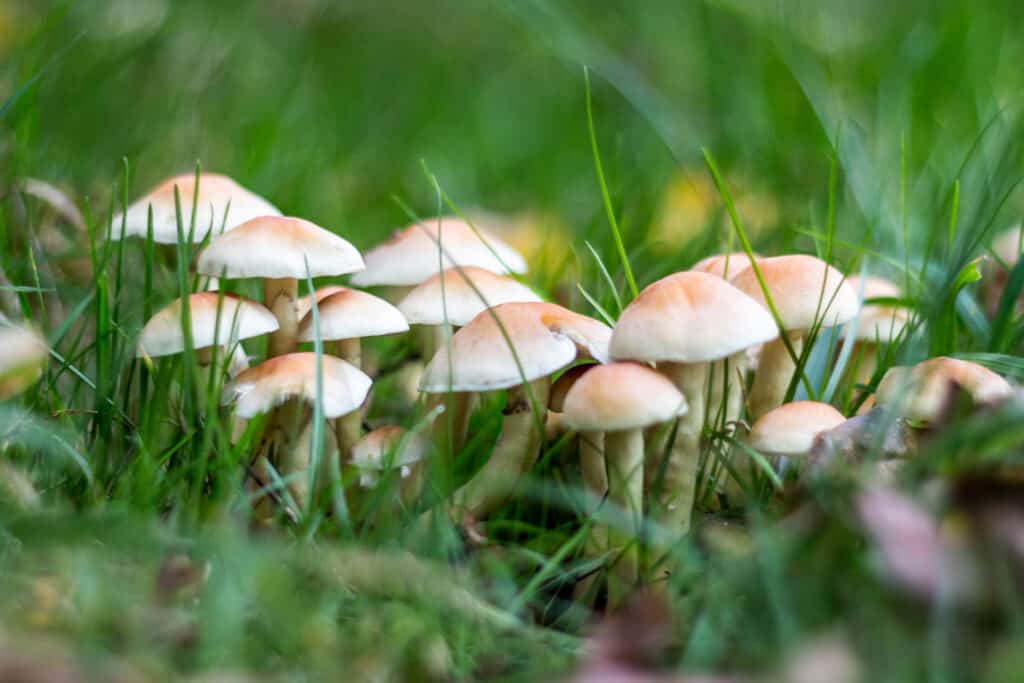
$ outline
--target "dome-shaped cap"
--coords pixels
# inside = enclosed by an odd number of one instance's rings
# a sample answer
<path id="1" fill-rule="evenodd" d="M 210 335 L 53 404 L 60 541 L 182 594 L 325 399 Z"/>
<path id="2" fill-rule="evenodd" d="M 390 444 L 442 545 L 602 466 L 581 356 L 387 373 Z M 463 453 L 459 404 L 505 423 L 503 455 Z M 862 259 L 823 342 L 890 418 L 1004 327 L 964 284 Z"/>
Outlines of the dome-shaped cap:
<path id="1" fill-rule="evenodd" d="M 785 329 L 791 331 L 811 329 L 819 320 L 824 327 L 839 325 L 847 322 L 855 316 L 859 305 L 856 293 L 844 279 L 843 274 L 816 257 L 798 254 L 760 259 L 757 264 Z M 732 278 L 731 283 L 766 307 L 766 300 L 754 270 L 749 267 Z"/>
<path id="2" fill-rule="evenodd" d="M 366 269 L 351 278 L 351 282 L 358 286 L 386 285 L 391 286 L 415 286 L 439 272 L 441 246 L 447 256 L 444 267 L 449 268 L 454 263 L 461 266 L 475 266 L 497 273 L 525 273 L 528 267 L 521 255 L 501 240 L 482 229 L 475 229 L 463 220 L 453 217 L 443 217 L 439 233 L 437 219 L 423 221 L 399 231 L 387 241 L 365 252 Z"/>
<path id="3" fill-rule="evenodd" d="M 195 192 L 195 174 L 184 174 L 167 179 L 129 206 L 126 212 L 114 217 L 112 225 L 114 234 L 119 237 L 136 236 L 146 237 L 148 229 L 148 214 L 151 205 L 153 213 L 153 238 L 155 242 L 173 244 L 178 242 L 177 217 L 173 190 L 177 185 L 181 205 L 183 232 L 188 236 Z M 202 242 L 210 232 L 219 235 L 222 225 L 226 231 L 255 217 L 280 215 L 280 211 L 266 200 L 246 189 L 227 176 L 202 172 L 199 176 L 198 199 L 195 209 L 196 214 L 193 242 Z"/>
<path id="4" fill-rule="evenodd" d="M 0 400 L 5 400 L 22 392 L 38 379 L 47 360 L 49 351 L 45 342 L 35 331 L 22 327 L 5 323 L 0 328 Z"/>
<path id="5" fill-rule="evenodd" d="M 301 321 L 310 311 L 312 306 L 311 301 L 315 298 L 318 304 L 331 295 L 339 292 L 348 290 L 349 288 L 338 285 L 326 285 L 315 290 L 313 294 L 308 295 L 297 298 L 295 305 L 297 319 Z"/>
<path id="6" fill-rule="evenodd" d="M 899 337 L 910 320 L 910 315 L 905 308 L 869 303 L 864 303 L 857 319 L 855 337 L 858 341 L 873 342 L 885 342 Z M 876 276 L 851 276 L 846 280 L 850 288 L 861 296 L 861 301 L 880 298 L 899 298 L 902 294 L 900 288 L 888 279 Z M 845 338 L 851 326 L 847 325 L 843 330 L 841 336 Z"/>
<path id="7" fill-rule="evenodd" d="M 749 440 L 751 447 L 762 453 L 773 455 L 790 456 L 806 454 L 811 450 L 815 437 L 820 433 L 834 428 L 846 421 L 845 417 L 830 405 L 812 401 L 799 401 L 785 404 L 768 412 L 755 422 L 751 429 Z"/>
<path id="8" fill-rule="evenodd" d="M 563 372 L 556 381 L 552 383 L 549 393 L 548 402 L 548 408 L 553 412 L 561 413 L 564 408 L 565 397 L 574 384 L 588 371 L 596 366 L 593 364 L 581 364 L 570 368 Z"/>
<path id="9" fill-rule="evenodd" d="M 936 357 L 909 367 L 901 366 L 890 368 L 880 382 L 876 392 L 876 405 L 894 408 L 904 417 L 913 421 L 930 422 L 941 414 L 951 383 L 960 386 L 977 403 L 994 403 L 1012 396 L 1012 387 L 999 375 L 978 364 L 948 357 Z"/>
<path id="10" fill-rule="evenodd" d="M 217 345 L 225 346 L 234 344 L 238 340 L 264 335 L 277 330 L 279 326 L 274 314 L 259 303 L 231 294 L 220 294 L 214 290 L 190 295 L 189 304 L 193 349 L 201 349 Z M 185 347 L 181 318 L 182 303 L 179 298 L 155 314 L 146 324 L 141 333 L 137 349 L 137 356 L 156 357 L 182 353 Z"/>
<path id="11" fill-rule="evenodd" d="M 396 451 L 407 434 L 406 430 L 398 426 L 384 426 L 370 432 L 357 442 L 352 451 L 352 462 L 357 468 L 378 471 L 388 468 L 396 468 L 411 465 L 426 458 L 429 452 L 429 445 L 419 432 L 409 435 L 400 451 Z"/>
<path id="12" fill-rule="evenodd" d="M 604 362 L 607 358 L 607 348 L 611 330 L 602 323 L 554 304 L 534 303 L 506 303 L 481 313 L 453 336 L 450 343 L 450 353 L 454 367 L 449 367 L 449 348 L 441 348 L 429 363 L 422 376 L 420 390 L 429 393 L 441 393 L 449 391 L 486 391 L 507 388 L 548 376 L 572 363 L 580 355 Z M 495 316 L 500 320 L 516 352 L 515 357 L 495 320 Z M 514 359 L 517 355 L 522 367 L 522 374 Z"/>
<path id="13" fill-rule="evenodd" d="M 308 274 L 313 277 L 340 275 L 363 269 L 363 261 L 355 247 L 340 237 L 306 220 L 286 217 L 261 217 L 253 219 L 214 239 L 199 256 L 197 269 L 201 274 L 232 278 L 305 278 Z"/>
<path id="14" fill-rule="evenodd" d="M 616 360 L 663 361 L 698 363 L 717 360 L 778 337 L 778 331 L 769 312 L 752 299 L 721 278 L 702 272 L 687 271 L 668 276 L 648 286 L 625 309 L 615 326 L 610 347 L 611 356 Z"/>
<path id="15" fill-rule="evenodd" d="M 466 266 L 461 269 L 451 268 L 432 276 L 414 288 L 398 305 L 410 324 L 435 325 L 449 324 L 461 327 L 487 308 L 510 302 L 540 302 L 540 297 L 530 289 L 512 278 L 494 273 L 475 266 Z M 467 282 L 467 278 L 472 282 L 473 287 Z"/>
<path id="16" fill-rule="evenodd" d="M 693 271 L 704 272 L 728 280 L 750 267 L 750 260 L 745 252 L 733 252 L 724 254 L 713 255 L 700 260 L 689 269 Z M 760 255 L 754 253 L 754 259 L 761 259 Z"/>
<path id="17" fill-rule="evenodd" d="M 325 340 L 342 340 L 402 333 L 408 331 L 409 327 L 403 315 L 395 306 L 380 298 L 355 289 L 342 288 L 318 302 L 318 307 L 321 338 Z M 310 311 L 301 320 L 298 330 L 298 340 L 302 342 L 313 341 L 314 333 L 312 312 Z"/>
<path id="18" fill-rule="evenodd" d="M 300 399 L 310 403 L 315 402 L 317 392 L 316 353 L 300 352 L 275 357 L 242 372 L 236 377 L 228 391 L 236 406 L 236 414 L 247 419 L 267 412 L 291 399 Z M 323 397 L 323 411 L 326 418 L 331 419 L 353 412 L 364 402 L 373 381 L 364 373 L 345 361 L 329 355 L 322 355 Z"/>
<path id="19" fill-rule="evenodd" d="M 618 362 L 593 367 L 575 382 L 566 395 L 563 408 L 563 423 L 569 428 L 581 431 L 618 431 L 638 429 L 669 421 L 685 413 L 687 409 L 685 399 L 671 381 L 648 367 L 633 362 Z"/>

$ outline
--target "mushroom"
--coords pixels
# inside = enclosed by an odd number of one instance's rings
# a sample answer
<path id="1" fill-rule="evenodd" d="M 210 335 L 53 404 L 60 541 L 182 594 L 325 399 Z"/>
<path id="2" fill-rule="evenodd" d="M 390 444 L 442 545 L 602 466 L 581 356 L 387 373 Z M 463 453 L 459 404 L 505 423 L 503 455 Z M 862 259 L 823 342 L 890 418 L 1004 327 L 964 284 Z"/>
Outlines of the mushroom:
<path id="1" fill-rule="evenodd" d="M 0 401 L 9 399 L 25 390 L 39 378 L 46 363 L 49 353 L 46 343 L 36 332 L 24 327 L 4 323 L 0 330 Z"/>
<path id="2" fill-rule="evenodd" d="M 116 237 L 140 236 L 144 238 L 148 235 L 149 209 L 153 214 L 153 242 L 172 245 L 178 242 L 177 213 L 173 188 L 178 187 L 184 230 L 188 233 L 192 212 L 197 216 L 192 238 L 195 243 L 203 242 L 208 235 L 220 233 L 222 224 L 225 232 L 255 217 L 280 215 L 280 211 L 266 200 L 246 189 L 227 176 L 211 173 L 200 173 L 199 178 L 197 202 L 193 206 L 193 199 L 196 195 L 196 174 L 185 174 L 169 178 L 158 185 L 128 207 L 126 212 L 116 216 L 112 223 Z"/>
<path id="3" fill-rule="evenodd" d="M 779 465 L 784 468 L 788 458 L 808 455 L 811 451 L 816 437 L 846 422 L 846 418 L 829 404 L 811 401 L 797 401 L 782 405 L 766 413 L 753 424 L 748 439 L 750 446 L 763 454 L 783 458 Z"/>
<path id="4" fill-rule="evenodd" d="M 443 247 L 443 269 L 454 265 L 479 267 L 497 273 L 526 273 L 527 263 L 515 250 L 483 229 L 479 229 L 456 217 L 444 217 L 440 219 L 427 219 L 398 231 L 387 241 L 367 251 L 365 255 L 366 269 L 350 278 L 353 285 L 362 287 L 373 286 L 399 287 L 403 297 L 407 289 L 423 282 L 441 269 Z"/>
<path id="5" fill-rule="evenodd" d="M 320 337 L 331 344 L 330 352 L 357 367 L 361 367 L 361 338 L 401 333 L 408 331 L 409 327 L 401 312 L 383 299 L 355 289 L 342 288 L 325 297 L 318 305 Z M 337 443 L 343 461 L 347 461 L 352 449 L 361 436 L 361 414 L 357 411 L 337 419 L 335 423 Z M 311 310 L 300 322 L 298 330 L 298 341 L 313 342 L 315 333 Z"/>
<path id="6" fill-rule="evenodd" d="M 410 324 L 429 327 L 436 331 L 432 343 L 425 348 L 428 357 L 442 347 L 453 330 L 463 326 L 487 308 L 510 302 L 540 302 L 540 297 L 526 286 L 511 278 L 474 266 L 465 266 L 458 268 L 450 268 L 429 278 L 415 287 L 403 298 L 398 307 Z M 428 403 L 428 409 L 444 400 L 447 413 L 435 423 L 434 441 L 444 448 L 449 442 L 449 427 L 452 448 L 456 453 L 463 444 L 472 407 L 473 394 L 468 392 L 433 395 Z"/>
<path id="7" fill-rule="evenodd" d="M 288 489 L 299 504 L 304 506 L 309 496 L 308 477 L 300 474 L 308 470 L 312 424 L 310 407 L 317 400 L 317 353 L 299 352 L 272 358 L 239 374 L 226 392 L 235 405 L 236 416 L 248 419 L 271 411 L 275 413 L 266 425 L 255 460 L 257 474 L 262 477 L 261 486 L 272 481 L 267 463 L 275 464 L 280 472 L 289 478 Z M 373 381 L 361 371 L 345 361 L 328 355 L 321 355 L 322 411 L 326 420 L 333 420 L 358 410 L 368 393 Z M 323 463 L 336 456 L 331 452 L 335 445 L 330 430 L 325 430 L 326 440 Z"/>
<path id="8" fill-rule="evenodd" d="M 604 459 L 607 470 L 608 498 L 622 508 L 632 522 L 632 529 L 626 533 L 614 528 L 608 532 L 609 550 L 621 553 L 614 566 L 614 574 L 625 587 L 634 586 L 639 576 L 638 553 L 635 544 L 640 535 L 643 513 L 644 483 L 644 428 L 667 422 L 684 414 L 687 408 L 685 398 L 666 377 L 645 366 L 630 362 L 617 362 L 606 365 L 594 366 L 576 381 L 565 396 L 563 413 L 565 423 L 571 428 L 587 434 L 604 433 Z M 623 587 L 612 584 L 611 593 L 617 603 Z M 600 498 L 605 491 L 593 491 Z"/>
<path id="9" fill-rule="evenodd" d="M 782 335 L 764 346 L 750 394 L 748 410 L 751 419 L 756 420 L 770 410 L 782 404 L 796 369 L 795 361 L 786 345 L 787 338 L 794 354 L 800 355 L 806 333 L 816 326 L 829 327 L 846 323 L 856 315 L 859 305 L 856 293 L 845 280 L 841 273 L 820 259 L 806 255 L 790 255 L 760 259 L 753 267 L 741 272 L 731 280 L 732 284 L 761 304 L 767 306 L 766 297 L 758 278 L 760 273 L 783 327 Z"/>
<path id="10" fill-rule="evenodd" d="M 705 258 L 699 261 L 690 268 L 691 271 L 704 272 L 728 280 L 750 267 L 750 260 L 747 254 L 741 251 L 714 255 Z M 762 258 L 759 254 L 754 254 L 755 260 Z"/>
<path id="11" fill-rule="evenodd" d="M 879 346 L 887 344 L 901 336 L 910 320 L 910 315 L 906 309 L 882 304 L 866 304 L 864 300 L 882 298 L 897 298 L 901 296 L 901 290 L 891 280 L 875 276 L 850 276 L 847 280 L 848 285 L 857 293 L 861 301 L 861 308 L 855 324 L 855 329 L 851 331 L 852 322 L 843 327 L 840 333 L 840 338 L 845 339 L 852 331 L 854 335 L 854 344 L 851 362 L 854 369 L 853 382 L 861 384 L 869 383 L 877 368 Z"/>
<path id="12" fill-rule="evenodd" d="M 727 358 L 738 365 L 743 362 L 745 348 L 776 338 L 778 331 L 772 318 L 762 306 L 721 278 L 703 272 L 681 272 L 666 277 L 648 286 L 625 309 L 615 326 L 610 346 L 612 359 L 656 362 L 659 371 L 668 376 L 684 396 L 689 410 L 677 423 L 676 434 L 667 462 L 648 461 L 647 482 L 653 485 L 663 468 L 664 476 L 659 496 L 660 518 L 670 527 L 684 534 L 689 528 L 700 462 L 700 442 L 706 412 L 705 389 L 711 363 Z"/>
<path id="13" fill-rule="evenodd" d="M 271 216 L 253 219 L 216 238 L 199 255 L 198 272 L 216 277 L 239 278 L 263 278 L 264 302 L 277 318 L 280 328 L 269 339 L 268 356 L 276 356 L 295 351 L 298 324 L 296 303 L 299 278 L 339 275 L 359 271 L 364 265 L 357 250 L 344 239 L 303 219 Z"/>
<path id="14" fill-rule="evenodd" d="M 397 470 L 400 478 L 399 498 L 400 502 L 407 505 L 415 501 L 420 492 L 422 484 L 422 465 L 429 452 L 428 443 L 417 433 L 410 433 L 398 426 L 384 426 L 369 432 L 353 447 L 351 463 L 359 473 L 359 486 L 365 490 L 377 485 L 383 473 Z"/>
<path id="15" fill-rule="evenodd" d="M 271 312 L 259 303 L 234 295 L 208 291 L 189 295 L 189 307 L 192 347 L 196 352 L 197 362 L 203 367 L 209 366 L 212 360 L 212 347 L 232 348 L 238 341 L 270 333 L 278 329 L 277 320 Z M 158 357 L 182 353 L 185 349 L 185 339 L 182 327 L 182 302 L 179 298 L 157 312 L 144 326 L 139 339 L 137 350 L 137 357 Z M 232 355 L 232 364 L 229 369 L 229 374 L 234 375 L 245 367 L 245 353 Z"/>
<path id="16" fill-rule="evenodd" d="M 888 370 L 880 382 L 876 391 L 876 405 L 892 408 L 902 417 L 909 421 L 930 426 L 942 415 L 949 399 L 949 391 L 955 384 L 968 393 L 973 401 L 980 404 L 994 404 L 1012 397 L 1013 391 L 1009 383 L 997 374 L 982 366 L 972 362 L 946 357 L 935 357 L 912 366 L 896 366 Z"/>
<path id="17" fill-rule="evenodd" d="M 453 495 L 452 508 L 461 521 L 480 518 L 507 500 L 521 477 L 534 463 L 543 431 L 551 375 L 582 357 L 605 361 L 611 331 L 602 323 L 554 304 L 528 302 L 503 304 L 480 313 L 454 335 L 448 348 L 439 350 L 425 369 L 420 386 L 424 393 L 508 391 L 501 434 L 489 460 L 475 476 Z M 537 402 L 535 412 L 530 400 Z"/>

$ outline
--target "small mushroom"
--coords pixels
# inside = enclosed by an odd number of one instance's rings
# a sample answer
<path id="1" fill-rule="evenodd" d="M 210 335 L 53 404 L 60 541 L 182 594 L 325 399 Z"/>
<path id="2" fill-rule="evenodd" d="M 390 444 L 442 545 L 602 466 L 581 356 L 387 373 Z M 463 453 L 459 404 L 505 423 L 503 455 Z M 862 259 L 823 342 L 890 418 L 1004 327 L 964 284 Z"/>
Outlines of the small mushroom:
<path id="1" fill-rule="evenodd" d="M 526 286 L 511 278 L 474 266 L 456 267 L 432 276 L 411 290 L 397 306 L 411 325 L 427 327 L 435 331 L 432 343 L 426 346 L 427 358 L 431 356 L 446 343 L 453 331 L 465 325 L 487 308 L 510 302 L 540 302 L 540 297 Z M 467 392 L 432 395 L 427 407 L 432 408 L 433 404 L 446 403 L 446 413 L 435 423 L 434 442 L 445 448 L 449 441 L 448 430 L 451 425 L 451 444 L 454 451 L 458 451 L 464 442 L 474 394 Z"/>
<path id="2" fill-rule="evenodd" d="M 582 357 L 605 361 L 611 331 L 602 323 L 554 304 L 528 302 L 503 304 L 480 313 L 452 337 L 449 349 L 440 349 L 428 365 L 421 380 L 420 390 L 426 393 L 509 391 L 501 434 L 489 460 L 475 476 L 453 495 L 453 509 L 462 522 L 480 518 L 507 500 L 517 485 L 521 476 L 533 466 L 543 433 L 551 375 Z M 536 400 L 536 414 L 530 399 Z"/>
<path id="3" fill-rule="evenodd" d="M 936 357 L 911 366 L 897 366 L 889 369 L 880 382 L 875 395 L 876 405 L 893 409 L 902 417 L 914 423 L 930 425 L 941 417 L 947 404 L 953 384 L 961 387 L 978 404 L 993 404 L 1012 397 L 1013 391 L 1009 383 L 997 374 L 976 363 L 947 357 Z"/>
<path id="4" fill-rule="evenodd" d="M 359 486 L 365 489 L 376 486 L 383 472 L 397 470 L 401 480 L 400 493 L 400 501 L 404 504 L 410 504 L 418 497 L 422 484 L 422 465 L 429 452 L 427 442 L 418 434 L 410 433 L 398 426 L 386 426 L 373 430 L 366 435 L 353 447 L 351 463 L 359 472 Z"/>
<path id="5" fill-rule="evenodd" d="M 264 302 L 277 318 L 280 328 L 269 338 L 268 355 L 276 356 L 295 351 L 298 322 L 296 301 L 299 279 L 346 274 L 361 270 L 363 263 L 358 251 L 344 239 L 303 219 L 272 216 L 253 219 L 216 238 L 199 254 L 198 271 L 205 275 L 230 278 L 263 278 Z"/>
<path id="6" fill-rule="evenodd" d="M 693 271 L 704 272 L 728 280 L 750 267 L 750 260 L 747 254 L 741 251 L 713 255 L 700 260 L 689 269 Z M 761 259 L 761 255 L 754 253 L 755 260 Z"/>
<path id="7" fill-rule="evenodd" d="M 860 293 L 861 306 L 855 330 L 851 330 L 852 322 L 843 327 L 839 336 L 844 339 L 853 331 L 855 343 L 850 361 L 856 369 L 853 381 L 860 384 L 868 384 L 877 369 L 878 347 L 887 344 L 901 336 L 910 320 L 910 315 L 906 309 L 887 305 L 863 303 L 867 300 L 882 298 L 897 298 L 901 296 L 901 290 L 892 281 L 876 276 L 850 276 L 847 280 L 848 285 L 856 292 Z"/>
<path id="8" fill-rule="evenodd" d="M 0 401 L 9 399 L 25 390 L 39 378 L 48 358 L 48 349 L 44 340 L 35 332 L 27 328 L 6 323 L 0 326 L 0 388 Z"/>
<path id="9" fill-rule="evenodd" d="M 199 177 L 197 202 L 193 206 L 193 199 L 196 195 L 196 174 L 184 174 L 167 179 L 130 205 L 125 213 L 115 216 L 112 223 L 116 237 L 140 236 L 145 238 L 148 232 L 149 210 L 153 211 L 153 241 L 162 244 L 176 244 L 178 240 L 177 214 L 173 189 L 178 188 L 184 230 L 187 234 L 193 210 L 197 214 L 192 238 L 195 243 L 203 242 L 208 235 L 220 233 L 222 225 L 225 232 L 255 217 L 280 215 L 280 211 L 266 200 L 246 189 L 227 176 L 211 173 L 201 173 Z"/>
<path id="10" fill-rule="evenodd" d="M 684 534 L 689 527 L 700 463 L 700 444 L 706 412 L 705 395 L 710 364 L 727 358 L 738 366 L 744 362 L 744 349 L 776 338 L 778 331 L 769 313 L 754 300 L 721 278 L 702 272 L 681 272 L 664 278 L 648 286 L 623 312 L 614 329 L 609 352 L 615 360 L 632 360 L 656 363 L 659 371 L 668 376 L 685 397 L 689 411 L 678 420 L 675 440 L 669 453 L 659 497 L 661 521 Z M 648 461 L 647 482 L 653 485 L 663 469 L 660 462 Z M 737 384 L 730 391 L 741 391 Z"/>
<path id="11" fill-rule="evenodd" d="M 805 456 L 811 453 L 816 437 L 820 434 L 833 429 L 846 422 L 846 418 L 830 405 L 812 401 L 797 401 L 780 406 L 770 411 L 757 420 L 752 426 L 748 439 L 750 446 L 763 454 L 782 458 L 780 465 L 784 467 L 788 458 Z"/>
<path id="12" fill-rule="evenodd" d="M 317 354 L 308 352 L 299 352 L 272 358 L 239 374 L 226 393 L 234 401 L 236 415 L 248 419 L 264 413 L 275 412 L 266 426 L 255 458 L 257 474 L 261 477 L 260 486 L 272 482 L 266 463 L 274 464 L 283 477 L 289 477 L 288 489 L 299 505 L 305 505 L 310 494 L 307 486 L 312 429 L 312 407 L 317 397 Z M 323 409 L 324 419 L 335 420 L 358 410 L 368 394 L 373 380 L 350 364 L 333 356 L 321 355 Z M 332 430 L 325 430 L 326 440 L 322 463 L 327 463 L 331 457 L 337 458 Z"/>
<path id="13" fill-rule="evenodd" d="M 841 273 L 820 259 L 806 255 L 790 255 L 762 259 L 756 262 L 757 268 L 748 268 L 732 278 L 731 283 L 767 308 L 767 300 L 758 278 L 759 271 L 781 321 L 783 334 L 787 337 L 794 353 L 800 355 L 806 333 L 819 324 L 824 327 L 841 325 L 849 321 L 856 315 L 859 305 L 856 293 L 845 280 Z M 765 344 L 749 397 L 749 416 L 753 421 L 782 404 L 796 369 L 796 365 L 781 335 L 776 339 Z"/>
<path id="14" fill-rule="evenodd" d="M 668 379 L 646 366 L 628 361 L 593 367 L 575 382 L 565 397 L 563 416 L 568 427 L 587 434 L 604 433 L 604 459 L 607 470 L 608 498 L 620 506 L 632 521 L 632 529 L 626 533 L 615 528 L 608 531 L 609 550 L 619 554 L 613 573 L 622 585 L 612 585 L 612 602 L 618 602 L 624 587 L 634 587 L 639 575 L 637 544 L 640 535 L 643 516 L 644 482 L 644 429 L 655 424 L 663 424 L 684 414 L 687 408 L 685 398 Z M 599 497 L 604 497 L 605 491 L 593 491 Z M 599 538 L 605 534 L 601 530 L 597 532 Z"/>

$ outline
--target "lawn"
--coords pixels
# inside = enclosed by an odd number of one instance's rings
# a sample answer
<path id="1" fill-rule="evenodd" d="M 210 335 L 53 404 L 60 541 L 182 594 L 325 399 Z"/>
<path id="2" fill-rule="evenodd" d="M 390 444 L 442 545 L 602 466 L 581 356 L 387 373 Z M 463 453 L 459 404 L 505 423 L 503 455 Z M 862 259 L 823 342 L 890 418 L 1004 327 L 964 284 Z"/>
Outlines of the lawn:
<path id="1" fill-rule="evenodd" d="M 1024 679 L 1024 403 L 1016 385 L 1024 376 L 1024 265 L 1019 265 L 1024 153 L 1022 11 L 1011 1 L 700 1 L 406 0 L 0 0 L 0 426 L 0 680 L 819 681 L 1016 681 Z M 306 303 L 306 340 L 296 341 L 294 298 L 331 285 L 355 286 L 402 328 L 332 338 L 337 296 Z M 443 263 L 449 257 L 442 321 L 427 327 L 412 318 L 409 291 Z M 301 350 L 307 379 L 257 401 L 263 360 Z M 372 467 L 356 460 L 354 442 L 382 426 L 403 429 Z M 296 222 L 229 223 L 253 196 Z M 469 267 L 506 272 L 507 300 L 551 302 L 478 306 L 491 277 Z M 799 323 L 779 284 L 799 263 L 810 268 L 795 296 L 812 307 Z M 252 192 L 212 206 L 199 193 L 216 185 L 222 173 Z M 702 258 L 731 252 L 728 278 L 689 272 Z M 404 227 L 418 246 L 389 257 L 379 246 Z M 261 232 L 283 225 L 313 241 L 299 250 Z M 185 298 L 165 315 L 168 342 L 143 335 L 147 320 Z M 474 312 L 463 321 L 452 297 L 461 290 Z M 237 345 L 246 315 L 265 324 Z M 147 192 L 173 176 L 159 207 Z M 347 323 L 370 320 L 365 308 L 340 316 Z M 459 225 L 473 258 L 456 254 Z M 724 297 L 703 305 L 695 290 Z M 203 324 L 222 330 L 200 343 Z"/>

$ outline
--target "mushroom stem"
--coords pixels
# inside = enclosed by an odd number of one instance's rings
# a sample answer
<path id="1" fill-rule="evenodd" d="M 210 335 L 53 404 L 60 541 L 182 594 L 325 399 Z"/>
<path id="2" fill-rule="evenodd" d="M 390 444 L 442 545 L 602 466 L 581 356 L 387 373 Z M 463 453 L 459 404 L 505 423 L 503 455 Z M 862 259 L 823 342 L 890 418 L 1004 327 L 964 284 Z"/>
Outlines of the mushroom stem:
<path id="1" fill-rule="evenodd" d="M 361 358 L 361 340 L 358 338 L 345 339 L 337 340 L 331 344 L 331 350 L 335 356 L 350 363 L 357 368 L 362 369 Z"/>
<path id="2" fill-rule="evenodd" d="M 782 404 L 796 368 L 794 360 L 790 355 L 781 336 L 765 344 L 761 356 L 750 394 L 749 417 L 752 422 Z M 803 347 L 803 337 L 793 333 L 790 340 L 794 353 L 799 355 Z"/>
<path id="3" fill-rule="evenodd" d="M 290 353 L 295 350 L 298 325 L 296 305 L 298 290 L 298 281 L 294 278 L 266 278 L 264 282 L 264 304 L 274 313 L 279 325 L 279 329 L 271 333 L 268 338 L 268 357 L 273 357 Z"/>
<path id="4" fill-rule="evenodd" d="M 746 352 L 742 351 L 712 364 L 709 376 L 710 388 L 708 411 L 714 417 L 722 416 L 724 427 L 739 420 L 742 414 L 744 391 L 743 379 L 748 365 L 748 360 Z"/>
<path id="5" fill-rule="evenodd" d="M 472 410 L 475 394 L 471 392 L 450 392 L 429 395 L 426 404 L 426 411 L 429 412 L 440 405 L 445 406 L 445 410 L 434 422 L 432 429 L 432 439 L 437 448 L 442 452 L 448 452 L 450 447 L 452 457 L 456 457 L 464 446 L 467 437 L 469 420 Z"/>
<path id="6" fill-rule="evenodd" d="M 362 412 L 358 409 L 334 419 L 334 432 L 338 450 L 340 462 L 344 465 L 350 463 L 352 450 L 362 436 Z"/>
<path id="7" fill-rule="evenodd" d="M 671 363 L 659 363 L 659 368 L 676 386 L 685 397 L 689 410 L 677 420 L 676 435 L 665 463 L 663 458 L 656 458 L 648 464 L 655 469 L 647 477 L 649 481 L 658 482 L 662 467 L 664 472 L 658 497 L 658 519 L 669 528 L 680 533 L 685 533 L 689 530 L 700 462 L 700 443 L 705 411 L 705 386 L 708 373 L 708 363 L 694 364 Z"/>
<path id="8" fill-rule="evenodd" d="M 608 473 L 609 499 L 617 503 L 628 518 L 628 526 L 615 525 L 608 531 L 608 548 L 618 555 L 609 578 L 609 601 L 611 605 L 619 604 L 636 583 L 639 575 L 639 555 L 638 542 L 642 525 L 644 446 L 642 429 L 605 433 L 605 450 Z"/>
<path id="9" fill-rule="evenodd" d="M 481 518 L 508 500 L 525 472 L 533 467 L 544 429 L 539 430 L 528 396 L 522 385 L 509 389 L 502 430 L 490 458 L 480 471 L 453 495 L 453 505 L 459 519 L 466 521 Z M 541 407 L 546 405 L 550 384 L 549 378 L 544 378 L 530 383 L 533 397 Z"/>
<path id="10" fill-rule="evenodd" d="M 598 510 L 602 501 L 609 492 L 609 482 L 605 459 L 605 435 L 601 432 L 583 433 L 579 435 L 579 453 L 582 478 L 585 487 L 597 500 L 585 499 L 583 510 L 584 515 L 591 516 Z M 608 529 L 604 523 L 595 522 L 591 528 L 588 536 L 585 540 L 583 553 L 585 558 L 597 558 L 608 549 Z M 578 599 L 583 600 L 592 595 L 593 583 L 598 577 L 599 573 L 594 573 L 581 580 L 577 585 L 575 593 Z"/>

